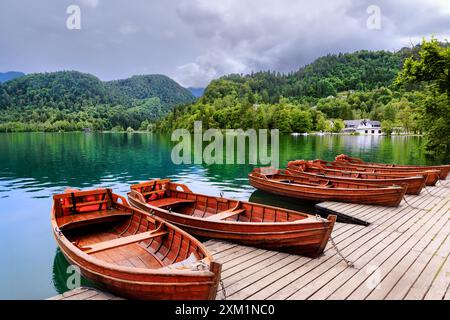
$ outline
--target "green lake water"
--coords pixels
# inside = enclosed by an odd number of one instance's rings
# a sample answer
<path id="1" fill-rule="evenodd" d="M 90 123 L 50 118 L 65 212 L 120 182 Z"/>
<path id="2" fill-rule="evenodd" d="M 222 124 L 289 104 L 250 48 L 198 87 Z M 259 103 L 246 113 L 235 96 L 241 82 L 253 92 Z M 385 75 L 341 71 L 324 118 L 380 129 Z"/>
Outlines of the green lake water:
<path id="1" fill-rule="evenodd" d="M 247 175 L 254 165 L 174 165 L 171 160 L 171 151 L 175 143 L 170 141 L 170 136 L 145 133 L 128 134 L 124 133 L 16 133 L 12 134 L 0 134 L 0 253 L 0 299 L 42 299 L 66 291 L 67 263 L 58 251 L 52 235 L 49 218 L 52 194 L 63 192 L 67 186 L 78 188 L 112 187 L 115 192 L 125 195 L 130 184 L 156 177 L 168 177 L 186 184 L 195 192 L 218 195 L 222 192 L 228 197 L 300 209 L 311 210 L 311 204 L 281 198 L 256 191 L 248 184 Z M 353 136 L 300 136 L 282 135 L 280 139 L 280 164 L 285 165 L 288 160 L 321 158 L 331 161 L 336 154 L 345 153 L 371 161 L 411 164 L 434 164 L 440 161 L 427 160 L 422 150 L 423 138 L 414 136 L 407 137 Z"/>

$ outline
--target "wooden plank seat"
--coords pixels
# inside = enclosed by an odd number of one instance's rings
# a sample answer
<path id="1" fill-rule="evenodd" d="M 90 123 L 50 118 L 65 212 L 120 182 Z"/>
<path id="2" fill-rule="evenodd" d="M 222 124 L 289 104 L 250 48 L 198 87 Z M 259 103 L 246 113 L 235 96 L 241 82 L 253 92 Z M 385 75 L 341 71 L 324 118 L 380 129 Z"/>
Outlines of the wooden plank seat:
<path id="1" fill-rule="evenodd" d="M 245 209 L 237 209 L 233 208 L 225 211 L 220 212 L 216 214 L 206 217 L 205 220 L 212 221 L 217 221 L 224 220 L 230 217 L 238 215 L 246 211 Z"/>
<path id="2" fill-rule="evenodd" d="M 79 248 L 86 253 L 91 254 L 123 246 L 151 239 L 151 238 L 160 237 L 167 234 L 167 231 L 160 231 L 155 230 L 128 236 L 118 238 L 89 245 L 84 246 Z"/>
<path id="3" fill-rule="evenodd" d="M 194 203 L 195 201 L 196 200 L 182 199 L 176 198 L 172 198 L 168 197 L 170 198 L 163 198 L 155 200 L 148 202 L 148 204 L 158 207 L 163 207 L 174 206 L 184 204 Z"/>
<path id="4" fill-rule="evenodd" d="M 83 213 L 65 215 L 61 217 L 57 218 L 58 225 L 60 230 L 67 229 L 71 227 L 88 224 L 103 222 L 110 220 L 118 219 L 118 218 L 132 215 L 132 212 L 125 212 L 122 210 L 101 210 L 99 211 L 95 211 Z"/>

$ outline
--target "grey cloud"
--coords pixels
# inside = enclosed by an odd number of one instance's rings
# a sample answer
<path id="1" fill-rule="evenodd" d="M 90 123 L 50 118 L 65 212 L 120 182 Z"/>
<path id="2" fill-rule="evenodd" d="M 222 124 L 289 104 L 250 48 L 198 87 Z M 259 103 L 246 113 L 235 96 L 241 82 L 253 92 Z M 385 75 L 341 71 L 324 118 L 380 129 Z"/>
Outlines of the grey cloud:
<path id="1" fill-rule="evenodd" d="M 27 72 L 36 72 L 73 69 L 92 73 L 103 79 L 116 79 L 144 73 L 165 73 L 186 86 L 204 86 L 211 80 L 227 73 L 245 73 L 253 71 L 272 69 L 285 72 L 294 70 L 327 53 L 348 52 L 361 49 L 376 49 L 396 50 L 431 34 L 446 38 L 450 33 L 450 10 L 448 0 L 403 0 L 393 1 L 353 0 L 317 1 L 295 0 L 225 0 L 221 1 L 199 0 L 170 0 L 166 1 L 146 0 L 64 0 L 60 1 L 2 0 L 0 4 L 0 71 L 15 70 Z M 65 28 L 66 9 L 69 4 L 79 4 L 82 12 L 82 30 L 70 31 Z M 369 30 L 366 26 L 367 15 L 366 10 L 371 3 L 381 7 L 382 21 L 382 30 Z"/>

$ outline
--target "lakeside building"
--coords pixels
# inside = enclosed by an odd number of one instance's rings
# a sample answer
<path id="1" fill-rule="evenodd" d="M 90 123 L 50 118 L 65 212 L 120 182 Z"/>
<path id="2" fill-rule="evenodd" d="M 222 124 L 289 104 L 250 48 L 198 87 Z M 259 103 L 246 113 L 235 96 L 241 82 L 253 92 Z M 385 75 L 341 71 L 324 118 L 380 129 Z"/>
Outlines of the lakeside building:
<path id="1" fill-rule="evenodd" d="M 367 119 L 361 119 L 359 120 L 344 120 L 345 127 L 343 130 L 344 133 L 357 133 L 361 134 L 380 135 L 382 134 L 381 125 L 380 121 L 375 121 Z"/>

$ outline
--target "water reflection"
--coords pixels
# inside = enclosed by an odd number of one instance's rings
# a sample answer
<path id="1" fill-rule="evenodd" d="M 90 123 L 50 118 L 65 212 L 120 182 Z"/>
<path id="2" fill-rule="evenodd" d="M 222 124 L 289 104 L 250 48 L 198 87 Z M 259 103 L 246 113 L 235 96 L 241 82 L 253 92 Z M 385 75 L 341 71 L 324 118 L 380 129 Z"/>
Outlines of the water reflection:
<path id="1" fill-rule="evenodd" d="M 53 274 L 52 279 L 53 285 L 57 293 L 61 294 L 69 290 L 73 289 L 71 286 L 73 278 L 69 279 L 69 277 L 80 276 L 80 286 L 94 286 L 94 283 L 86 279 L 79 274 L 75 275 L 69 268 L 70 265 L 63 255 L 59 249 L 56 249 L 56 251 L 53 263 Z M 69 282 L 69 287 L 67 286 Z"/>

